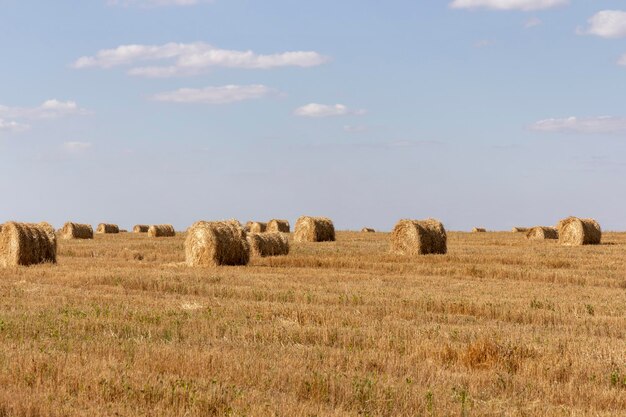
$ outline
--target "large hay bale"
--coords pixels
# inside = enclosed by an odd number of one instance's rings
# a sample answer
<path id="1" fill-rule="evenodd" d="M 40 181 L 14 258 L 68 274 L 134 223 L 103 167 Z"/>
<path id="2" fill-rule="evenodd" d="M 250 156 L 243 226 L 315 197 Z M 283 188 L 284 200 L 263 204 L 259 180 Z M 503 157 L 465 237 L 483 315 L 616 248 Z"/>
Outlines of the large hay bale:
<path id="1" fill-rule="evenodd" d="M 375 233 L 375 229 L 371 228 L 367 228 L 367 227 L 361 230 L 362 233 Z"/>
<path id="2" fill-rule="evenodd" d="M 91 225 L 86 224 L 82 224 L 67 222 L 60 231 L 61 238 L 66 240 L 73 239 L 93 239 L 94 235 L 93 229 Z"/>
<path id="3" fill-rule="evenodd" d="M 272 232 L 268 233 L 256 233 L 248 234 L 247 238 L 249 243 L 252 255 L 261 257 L 287 255 L 289 252 L 289 242 L 287 236 L 280 232 Z"/>
<path id="4" fill-rule="evenodd" d="M 116 224 L 110 224 L 100 223 L 97 228 L 96 233 L 101 234 L 115 234 L 119 233 L 119 228 Z"/>
<path id="5" fill-rule="evenodd" d="M 322 242 L 335 241 L 335 232 L 334 225 L 331 219 L 324 217 L 318 217 L 302 216 L 297 221 L 295 226 L 294 239 L 297 242 Z"/>
<path id="6" fill-rule="evenodd" d="M 407 255 L 447 254 L 447 233 L 442 223 L 436 219 L 418 220 L 409 220 L 405 219 L 398 222 L 394 228 L 391 235 L 391 247 L 392 251 L 400 254 Z"/>
<path id="7" fill-rule="evenodd" d="M 174 227 L 171 225 L 150 225 L 148 232 L 148 237 L 172 237 L 176 235 Z"/>
<path id="8" fill-rule="evenodd" d="M 575 217 L 570 217 L 560 221 L 558 225 L 559 244 L 568 246 L 593 245 L 601 243 L 602 232 L 599 223 L 593 219 L 583 219 Z"/>
<path id="9" fill-rule="evenodd" d="M 513 233 L 525 233 L 529 231 L 530 229 L 526 227 L 513 227 L 512 230 Z"/>
<path id="10" fill-rule="evenodd" d="M 247 233 L 263 233 L 266 231 L 267 227 L 267 223 L 252 221 L 250 221 L 246 223 L 245 230 Z"/>
<path id="11" fill-rule="evenodd" d="M 43 263 L 56 263 L 57 240 L 54 229 L 50 224 L 46 223 L 33 224 L 27 223 L 8 222 L 4 224 L 0 233 L 0 267 L 8 267 L 21 265 L 24 266 Z"/>
<path id="12" fill-rule="evenodd" d="M 530 240 L 549 240 L 558 239 L 559 235 L 558 231 L 556 227 L 548 227 L 538 226 L 536 227 L 530 228 L 526 234 L 526 238 Z"/>
<path id="13" fill-rule="evenodd" d="M 267 227 L 266 232 L 276 232 L 289 233 L 290 231 L 290 224 L 288 220 L 272 219 L 267 223 Z"/>
<path id="14" fill-rule="evenodd" d="M 472 229 L 472 232 L 475 233 L 485 233 L 488 231 L 484 228 L 482 228 L 476 227 Z"/>
<path id="15" fill-rule="evenodd" d="M 247 265 L 250 257 L 250 247 L 248 242 L 246 233 L 239 222 L 235 220 L 212 222 L 200 221 L 193 224 L 187 231 L 187 236 L 185 244 L 186 265 L 193 266 Z"/>
<path id="16" fill-rule="evenodd" d="M 149 227 L 151 226 L 147 225 L 135 225 L 133 228 L 133 233 L 148 233 Z"/>

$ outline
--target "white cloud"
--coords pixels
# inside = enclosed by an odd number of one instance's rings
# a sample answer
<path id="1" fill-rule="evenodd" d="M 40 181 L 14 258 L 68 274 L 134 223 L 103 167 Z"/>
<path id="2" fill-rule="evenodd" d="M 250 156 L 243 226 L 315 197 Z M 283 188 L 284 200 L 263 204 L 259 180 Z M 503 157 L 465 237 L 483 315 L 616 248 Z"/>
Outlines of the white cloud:
<path id="1" fill-rule="evenodd" d="M 343 130 L 348 133 L 362 133 L 367 131 L 368 130 L 367 126 L 357 125 L 345 125 L 344 127 L 343 125 Z"/>
<path id="2" fill-rule="evenodd" d="M 132 6 L 147 7 L 170 6 L 191 6 L 206 3 L 211 3 L 213 0 L 107 0 L 107 4 L 111 6 L 122 6 L 127 7 Z"/>
<path id="3" fill-rule="evenodd" d="M 473 46 L 476 48 L 484 48 L 495 45 L 496 42 L 494 40 L 484 39 L 482 40 L 476 41 Z"/>
<path id="4" fill-rule="evenodd" d="M 87 142 L 72 141 L 68 142 L 64 142 L 63 147 L 66 151 L 74 153 L 82 152 L 90 148 L 91 148 L 92 144 Z"/>
<path id="5" fill-rule="evenodd" d="M 618 61 L 618 65 L 622 66 L 626 66 L 626 54 L 622 56 Z"/>
<path id="6" fill-rule="evenodd" d="M 0 132 L 4 132 L 15 133 L 24 131 L 29 129 L 29 126 L 24 124 L 19 123 L 14 121 L 8 121 L 1 119 L 0 120 Z"/>
<path id="7" fill-rule="evenodd" d="M 201 89 L 197 89 L 185 88 L 174 91 L 157 94 L 153 97 L 154 100 L 163 102 L 184 103 L 219 104 L 224 104 L 261 98 L 271 93 L 273 90 L 263 85 L 250 85 L 246 86 L 234 85 L 228 85 L 217 87 L 208 87 Z"/>
<path id="8" fill-rule="evenodd" d="M 539 26 L 544 22 L 542 20 L 536 17 L 533 17 L 529 19 L 524 23 L 524 28 L 528 29 Z"/>
<path id="9" fill-rule="evenodd" d="M 569 0 L 454 0 L 450 5 L 451 8 L 462 9 L 466 9 L 483 8 L 497 10 L 517 10 L 528 11 L 546 9 L 569 4 Z"/>
<path id="10" fill-rule="evenodd" d="M 594 35 L 605 38 L 619 38 L 626 37 L 626 12 L 617 10 L 605 10 L 597 13 L 588 20 L 589 26 L 587 29 L 579 29 L 577 33 L 582 34 Z"/>
<path id="11" fill-rule="evenodd" d="M 11 107 L 0 105 L 0 117 L 14 119 L 50 119 L 73 115 L 87 114 L 89 112 L 79 107 L 74 101 L 61 101 L 54 99 L 46 101 L 39 106 L 31 108 L 15 107 Z"/>
<path id="12" fill-rule="evenodd" d="M 268 69 L 282 67 L 311 67 L 321 65 L 328 61 L 328 57 L 312 51 L 295 51 L 266 55 L 257 54 L 249 50 L 244 51 L 220 49 L 202 42 L 194 43 L 170 43 L 162 45 L 122 45 L 114 49 L 101 50 L 94 56 L 85 56 L 80 58 L 73 63 L 73 67 L 78 69 L 98 67 L 106 69 L 121 66 L 131 66 L 128 74 L 147 77 L 165 77 L 191 75 L 203 73 L 213 67 L 237 68 L 246 69 Z M 138 63 L 166 61 L 167 64 L 156 66 L 142 66 Z"/>
<path id="13" fill-rule="evenodd" d="M 601 117 L 581 118 L 574 117 L 562 118 L 552 118 L 539 121 L 531 125 L 531 129 L 539 132 L 562 133 L 602 134 L 626 133 L 626 118 L 607 116 L 599 116 Z"/>
<path id="14" fill-rule="evenodd" d="M 365 110 L 352 110 L 343 104 L 327 105 L 312 103 L 298 108 L 294 111 L 295 116 L 317 118 L 337 116 L 356 115 L 360 115 L 365 113 Z"/>

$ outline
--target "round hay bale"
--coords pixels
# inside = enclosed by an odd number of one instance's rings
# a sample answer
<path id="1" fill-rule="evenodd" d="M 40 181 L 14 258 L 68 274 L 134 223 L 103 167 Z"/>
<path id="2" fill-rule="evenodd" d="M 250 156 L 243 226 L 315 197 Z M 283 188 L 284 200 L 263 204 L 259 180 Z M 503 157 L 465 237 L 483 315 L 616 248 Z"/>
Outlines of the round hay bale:
<path id="1" fill-rule="evenodd" d="M 294 240 L 297 242 L 324 242 L 335 241 L 335 231 L 333 223 L 331 219 L 324 217 L 318 217 L 302 216 L 297 221 L 295 227 Z"/>
<path id="2" fill-rule="evenodd" d="M 248 241 L 252 255 L 262 257 L 288 255 L 289 251 L 289 242 L 287 237 L 281 232 L 271 232 L 269 233 L 252 233 L 247 236 Z"/>
<path id="3" fill-rule="evenodd" d="M 174 227 L 171 225 L 150 225 L 148 232 L 148 237 L 172 237 L 176 235 Z"/>
<path id="4" fill-rule="evenodd" d="M 251 221 L 250 221 L 246 223 L 245 230 L 248 233 L 263 233 L 266 231 L 267 227 L 267 223 Z"/>
<path id="5" fill-rule="evenodd" d="M 472 232 L 475 233 L 485 233 L 488 231 L 484 228 L 480 228 L 476 227 L 472 229 Z"/>
<path id="6" fill-rule="evenodd" d="M 521 227 L 513 227 L 512 230 L 513 233 L 527 233 L 530 229 L 531 228 Z"/>
<path id="7" fill-rule="evenodd" d="M 558 227 L 559 243 L 566 246 L 594 245 L 601 243 L 602 232 L 599 223 L 593 219 L 583 219 L 575 217 L 570 217 L 560 221 Z"/>
<path id="8" fill-rule="evenodd" d="M 147 225 L 135 225 L 133 228 L 133 233 L 148 233 L 149 227 L 151 226 Z"/>
<path id="9" fill-rule="evenodd" d="M 44 263 L 56 263 L 57 240 L 54 228 L 49 224 L 44 222 L 37 224 L 9 222 L 4 224 L 0 233 L 0 267 L 8 267 L 21 265 L 25 266 Z"/>
<path id="10" fill-rule="evenodd" d="M 367 227 L 361 230 L 362 233 L 375 233 L 375 229 L 371 228 L 367 228 Z"/>
<path id="11" fill-rule="evenodd" d="M 538 226 L 536 227 L 530 228 L 526 234 L 526 238 L 530 240 L 551 240 L 558 239 L 559 237 L 558 231 L 556 227 L 548 227 Z"/>
<path id="12" fill-rule="evenodd" d="M 100 223 L 97 228 L 96 233 L 101 234 L 115 234 L 119 233 L 119 228 L 116 224 L 110 224 Z"/>
<path id="13" fill-rule="evenodd" d="M 271 219 L 267 224 L 267 227 L 266 232 L 275 232 L 290 233 L 290 224 L 288 220 Z"/>
<path id="14" fill-rule="evenodd" d="M 94 235 L 93 229 L 91 225 L 86 224 L 82 224 L 67 222 L 60 231 L 61 238 L 66 240 L 75 239 L 93 239 Z"/>
<path id="15" fill-rule="evenodd" d="M 187 231 L 187 237 L 185 241 L 185 248 L 186 262 L 188 266 L 209 266 L 232 265 L 247 265 L 250 257 L 250 247 L 246 237 L 246 233 L 239 222 L 235 220 L 211 222 L 200 221 L 193 224 Z"/>
<path id="16" fill-rule="evenodd" d="M 418 220 L 409 220 L 405 219 L 398 222 L 394 228 L 391 235 L 391 247 L 392 251 L 400 254 L 407 255 L 447 254 L 447 233 L 442 223 L 436 219 Z"/>

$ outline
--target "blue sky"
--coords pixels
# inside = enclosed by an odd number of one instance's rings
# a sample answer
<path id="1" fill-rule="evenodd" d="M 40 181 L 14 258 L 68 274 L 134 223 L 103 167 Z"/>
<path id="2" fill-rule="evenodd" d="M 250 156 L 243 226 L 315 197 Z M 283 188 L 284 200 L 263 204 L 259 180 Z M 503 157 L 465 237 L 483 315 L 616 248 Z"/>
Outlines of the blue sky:
<path id="1" fill-rule="evenodd" d="M 180 230 L 197 220 L 295 218 L 302 214 L 330 216 L 340 230 L 370 227 L 389 230 L 399 218 L 438 217 L 451 231 L 479 226 L 504 230 L 516 225 L 552 224 L 568 215 L 596 217 L 607 230 L 626 230 L 626 105 L 626 5 L 625 1 L 539 0 L 359 1 L 117 0 L 68 1 L 0 0 L 0 194 L 0 215 L 4 220 L 50 221 L 59 226 L 68 220 L 92 223 L 113 222 L 129 227 L 136 223 L 172 223 Z"/>

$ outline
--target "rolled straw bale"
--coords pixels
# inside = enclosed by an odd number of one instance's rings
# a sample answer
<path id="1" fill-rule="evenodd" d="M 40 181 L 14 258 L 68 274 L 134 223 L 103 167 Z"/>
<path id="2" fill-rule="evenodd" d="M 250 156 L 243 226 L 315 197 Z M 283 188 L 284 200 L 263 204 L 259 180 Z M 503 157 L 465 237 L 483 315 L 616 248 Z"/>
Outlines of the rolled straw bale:
<path id="1" fill-rule="evenodd" d="M 150 225 L 148 232 L 148 237 L 172 237 L 176 235 L 174 227 L 171 225 Z"/>
<path id="2" fill-rule="evenodd" d="M 187 237 L 185 243 L 185 248 L 186 262 L 188 266 L 209 266 L 232 265 L 247 265 L 250 257 L 250 247 L 248 242 L 246 233 L 239 222 L 235 220 L 211 222 L 200 221 L 193 224 L 187 231 Z"/>
<path id="3" fill-rule="evenodd" d="M 43 263 L 56 263 L 56 256 L 57 244 L 56 235 L 53 227 L 47 223 L 32 224 L 26 223 L 9 222 L 4 224 L 0 233 L 0 267 L 7 267 L 20 265 L 25 266 Z"/>
<path id="4" fill-rule="evenodd" d="M 267 227 L 267 223 L 252 221 L 250 221 L 246 223 L 245 231 L 248 233 L 262 233 L 266 231 Z"/>
<path id="5" fill-rule="evenodd" d="M 539 226 L 531 228 L 526 234 L 526 238 L 530 240 L 551 240 L 558 239 L 559 236 L 557 227 L 548 227 Z"/>
<path id="6" fill-rule="evenodd" d="M 568 246 L 591 245 L 600 244 L 602 235 L 601 227 L 597 221 L 593 219 L 583 219 L 575 217 L 570 217 L 559 221 L 558 226 L 559 243 Z"/>
<path id="7" fill-rule="evenodd" d="M 135 225 L 133 228 L 133 233 L 147 233 L 149 229 L 150 226 L 148 225 L 142 225 L 138 224 L 140 225 Z"/>
<path id="8" fill-rule="evenodd" d="M 484 228 L 480 228 L 476 227 L 472 229 L 472 232 L 475 233 L 485 233 L 488 231 Z"/>
<path id="9" fill-rule="evenodd" d="M 318 217 L 302 216 L 297 221 L 295 226 L 294 239 L 297 242 L 322 242 L 335 241 L 335 232 L 334 225 L 331 219 L 324 217 Z"/>
<path id="10" fill-rule="evenodd" d="M 530 229 L 531 228 L 523 227 L 513 227 L 512 230 L 513 233 L 525 233 L 529 231 Z"/>
<path id="11" fill-rule="evenodd" d="M 287 236 L 280 232 L 272 232 L 268 233 L 256 233 L 248 234 L 247 238 L 249 243 L 252 255 L 261 257 L 287 255 L 289 252 L 289 242 Z"/>
<path id="12" fill-rule="evenodd" d="M 91 225 L 86 224 L 82 224 L 67 222 L 60 231 L 61 238 L 66 240 L 71 239 L 93 239 L 94 235 L 93 229 Z"/>
<path id="13" fill-rule="evenodd" d="M 362 233 L 375 233 L 375 229 L 372 228 L 368 228 L 366 227 L 361 230 Z"/>
<path id="14" fill-rule="evenodd" d="M 442 223 L 436 219 L 418 220 L 409 220 L 405 219 L 398 222 L 392 231 L 391 240 L 391 251 L 406 255 L 447 254 L 447 233 Z"/>
<path id="15" fill-rule="evenodd" d="M 101 234 L 115 234 L 119 233 L 119 228 L 116 224 L 110 224 L 100 223 L 97 228 L 96 233 Z"/>
<path id="16" fill-rule="evenodd" d="M 273 219 L 268 222 L 266 232 L 276 232 L 289 233 L 290 231 L 290 224 L 288 220 L 285 220 Z"/>

